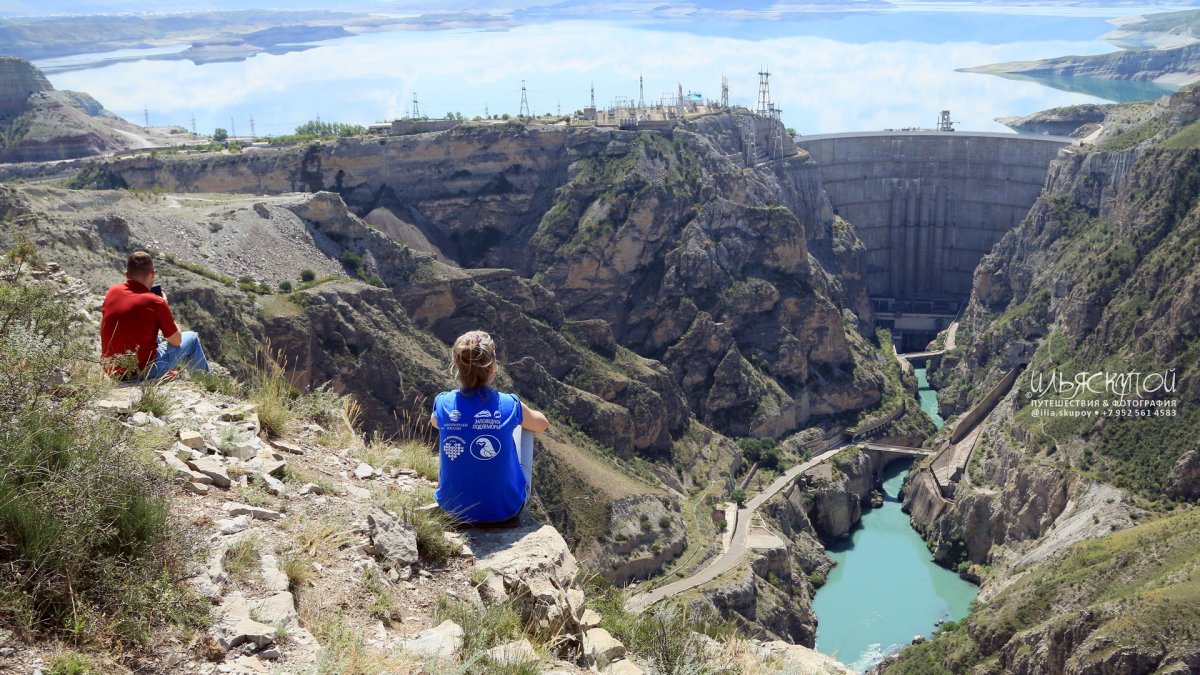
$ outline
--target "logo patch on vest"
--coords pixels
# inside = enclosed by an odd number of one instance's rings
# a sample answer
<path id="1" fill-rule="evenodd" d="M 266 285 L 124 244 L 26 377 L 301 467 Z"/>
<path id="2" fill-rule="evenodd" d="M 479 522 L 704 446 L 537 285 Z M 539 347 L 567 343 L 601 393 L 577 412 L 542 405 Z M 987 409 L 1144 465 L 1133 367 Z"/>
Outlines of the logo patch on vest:
<path id="1" fill-rule="evenodd" d="M 501 424 L 501 414 L 498 409 L 493 412 L 483 410 L 475 415 L 475 419 L 472 425 L 472 429 L 477 430 L 496 430 L 500 428 Z"/>
<path id="2" fill-rule="evenodd" d="M 445 455 L 452 461 L 462 454 L 465 449 L 465 443 L 462 438 L 455 436 L 448 436 L 443 444 L 442 449 Z"/>
<path id="3" fill-rule="evenodd" d="M 490 460 L 499 454 L 501 447 L 500 441 L 495 436 L 481 435 L 471 442 L 471 453 L 473 457 L 482 461 Z"/>

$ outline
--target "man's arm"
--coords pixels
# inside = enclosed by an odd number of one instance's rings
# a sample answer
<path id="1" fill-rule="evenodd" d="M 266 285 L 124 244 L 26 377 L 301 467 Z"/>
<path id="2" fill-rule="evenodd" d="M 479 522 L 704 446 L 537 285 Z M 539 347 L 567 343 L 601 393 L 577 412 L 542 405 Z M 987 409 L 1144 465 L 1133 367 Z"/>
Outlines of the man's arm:
<path id="1" fill-rule="evenodd" d="M 170 309 L 164 298 L 162 301 L 157 304 L 157 310 L 159 318 L 159 326 L 164 338 L 168 344 L 175 347 L 179 347 L 182 342 L 182 333 L 177 327 Z"/>

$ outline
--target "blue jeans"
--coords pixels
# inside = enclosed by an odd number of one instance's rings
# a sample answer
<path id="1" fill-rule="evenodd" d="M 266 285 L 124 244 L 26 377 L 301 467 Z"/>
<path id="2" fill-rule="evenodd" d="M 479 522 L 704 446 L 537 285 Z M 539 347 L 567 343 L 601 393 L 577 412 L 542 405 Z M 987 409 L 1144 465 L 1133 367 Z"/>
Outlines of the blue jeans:
<path id="1" fill-rule="evenodd" d="M 158 338 L 157 355 L 146 371 L 145 379 L 158 379 L 177 367 L 183 365 L 195 370 L 206 371 L 210 369 L 198 335 L 191 331 L 184 331 L 181 335 L 181 344 L 177 347 L 171 345 L 162 338 Z"/>

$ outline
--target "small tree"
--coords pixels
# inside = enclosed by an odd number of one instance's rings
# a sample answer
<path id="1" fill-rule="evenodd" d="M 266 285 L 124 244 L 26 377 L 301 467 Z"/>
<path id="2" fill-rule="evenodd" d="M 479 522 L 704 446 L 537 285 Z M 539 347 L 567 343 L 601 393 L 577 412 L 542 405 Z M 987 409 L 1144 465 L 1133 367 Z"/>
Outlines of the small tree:
<path id="1" fill-rule="evenodd" d="M 219 143 L 224 143 L 228 138 L 228 133 L 226 129 L 222 128 L 216 128 L 212 136 L 213 141 Z"/>
<path id="2" fill-rule="evenodd" d="M 744 490 L 738 488 L 733 490 L 730 496 L 730 499 L 735 502 L 738 506 L 742 506 L 744 504 L 746 496 Z"/>

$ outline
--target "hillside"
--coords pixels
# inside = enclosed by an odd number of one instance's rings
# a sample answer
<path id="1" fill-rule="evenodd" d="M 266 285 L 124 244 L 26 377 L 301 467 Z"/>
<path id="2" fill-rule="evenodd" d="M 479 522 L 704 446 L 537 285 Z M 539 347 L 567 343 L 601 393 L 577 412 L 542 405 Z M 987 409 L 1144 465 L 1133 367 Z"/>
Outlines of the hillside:
<path id="1" fill-rule="evenodd" d="M 99 296 L 51 262 L 26 238 L 10 249 L 0 272 L 0 362 L 4 385 L 0 411 L 10 423 L 0 429 L 0 621 L 0 668 L 7 672 L 92 673 L 255 673 L 578 672 L 677 672 L 682 665 L 703 662 L 706 670 L 841 672 L 837 664 L 802 647 L 745 640 L 715 617 L 667 611 L 633 617 L 623 612 L 612 588 L 582 569 L 555 528 L 529 519 L 507 530 L 460 529 L 425 506 L 431 502 L 438 461 L 431 446 L 420 440 L 365 439 L 355 432 L 358 404 L 321 386 L 301 392 L 289 386 L 282 367 L 268 359 L 239 381 L 223 374 L 186 373 L 177 381 L 118 386 L 102 375 L 95 355 Z"/>
<path id="2" fill-rule="evenodd" d="M 702 567 L 719 551 L 720 534 L 710 516 L 752 472 L 758 486 L 815 451 L 814 441 L 897 410 L 903 387 L 893 357 L 864 337 L 869 309 L 862 280 L 862 246 L 850 228 L 837 228 L 811 159 L 804 154 L 746 169 L 736 161 L 736 118 L 714 117 L 667 134 L 500 123 L 464 125 L 450 131 L 407 137 L 364 138 L 221 153 L 165 153 L 90 163 L 65 186 L 0 186 L 0 208 L 93 289 L 106 286 L 128 250 L 141 247 L 154 251 L 174 309 L 238 377 L 254 371 L 267 340 L 297 387 L 326 384 L 358 401 L 362 430 L 384 436 L 422 434 L 431 396 L 450 386 L 446 346 L 465 330 L 483 328 L 498 337 L 501 388 L 514 390 L 555 419 L 554 430 L 540 441 L 534 473 L 536 516 L 554 525 L 582 565 L 615 583 L 681 577 Z M 714 605 L 752 636 L 812 644 L 811 584 L 796 584 L 770 613 L 752 603 Z M 858 520 L 861 493 L 842 499 L 837 485 L 803 510 L 814 520 L 830 509 L 844 530 Z M 815 535 L 786 551 L 797 579 L 828 562 Z M 736 441 L 745 436 L 776 445 L 771 467 L 756 467 Z M 896 435 L 918 441 L 931 429 L 914 407 L 892 424 Z M 746 563 L 746 573 L 780 571 L 780 558 L 772 568 Z"/>
<path id="3" fill-rule="evenodd" d="M 1191 672 L 1200 661 L 1200 644 L 1190 629 L 1200 608 L 1191 581 L 1198 554 L 1191 546 L 1196 520 L 1193 502 L 1200 494 L 1200 415 L 1200 372 L 1196 311 L 1200 160 L 1195 133 L 1200 89 L 1189 86 L 1159 105 L 1108 110 L 1096 143 L 1073 148 L 1053 164 L 1045 191 L 1022 224 L 1004 236 L 976 269 L 971 299 L 963 314 L 956 349 L 931 371 L 945 409 L 959 411 L 1013 368 L 1027 362 L 1028 367 L 985 424 L 964 478 L 945 501 L 914 471 L 905 486 L 905 504 L 939 561 L 983 582 L 978 609 L 960 626 L 951 626 L 928 644 L 908 649 L 879 672 Z M 1073 383 L 1077 373 L 1100 374 L 1093 387 L 1043 387 L 1055 371 Z M 1112 414 L 1081 414 L 1112 407 Z M 1054 406 L 1068 401 L 1076 411 Z"/>
<path id="4" fill-rule="evenodd" d="M 72 159 L 110 153 L 127 149 L 179 143 L 194 137 L 180 129 L 146 129 L 130 123 L 109 112 L 97 101 L 85 93 L 56 90 L 39 70 L 24 59 L 0 55 L 0 163 L 19 162 L 39 162 Z"/>

